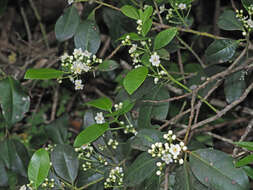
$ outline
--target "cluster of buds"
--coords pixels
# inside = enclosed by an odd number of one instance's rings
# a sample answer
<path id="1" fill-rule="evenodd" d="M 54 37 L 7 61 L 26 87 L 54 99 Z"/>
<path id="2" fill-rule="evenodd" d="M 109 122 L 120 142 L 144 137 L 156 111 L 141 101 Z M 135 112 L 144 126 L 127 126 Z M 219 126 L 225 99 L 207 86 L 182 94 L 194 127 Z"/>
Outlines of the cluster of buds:
<path id="1" fill-rule="evenodd" d="M 122 101 L 121 103 L 120 101 L 119 103 L 114 105 L 115 111 L 122 109 L 123 105 Z"/>
<path id="2" fill-rule="evenodd" d="M 42 183 L 42 187 L 48 189 L 56 187 L 55 186 L 54 182 L 55 184 L 55 180 L 53 178 L 49 180 L 47 177 L 45 180 L 46 181 Z"/>
<path id="3" fill-rule="evenodd" d="M 142 28 L 142 24 L 143 26 L 142 20 L 138 19 L 136 22 L 137 24 L 137 26 L 136 30 L 137 28 L 137 33 L 140 34 L 141 34 Z"/>
<path id="4" fill-rule="evenodd" d="M 89 144 L 87 145 L 83 145 L 83 146 L 79 148 L 75 148 L 75 151 L 78 152 L 78 158 L 90 158 L 94 151 L 94 148 Z"/>
<path id="5" fill-rule="evenodd" d="M 106 188 L 109 188 L 115 186 L 117 186 L 118 187 L 123 185 L 123 179 L 124 175 L 122 167 L 118 167 L 118 166 L 110 170 L 110 172 L 108 178 L 107 177 L 104 183 L 104 187 Z"/>
<path id="6" fill-rule="evenodd" d="M 128 125 L 126 125 L 124 131 L 125 134 L 132 133 L 135 135 L 139 134 L 138 133 L 135 128 L 134 128 L 132 124 Z"/>
<path id="7" fill-rule="evenodd" d="M 246 36 L 247 35 L 247 31 L 250 32 L 253 28 L 253 19 L 252 21 L 251 17 L 253 13 L 253 6 L 250 6 L 249 9 L 248 13 L 250 14 L 250 17 L 246 16 L 244 16 L 243 10 L 236 10 L 236 18 L 240 21 L 241 21 L 243 25 L 246 30 L 245 29 L 242 33 L 243 36 Z"/>
<path id="8" fill-rule="evenodd" d="M 158 72 L 158 74 L 154 79 L 154 83 L 157 84 L 160 78 L 162 78 L 165 74 L 166 76 L 166 72 L 162 70 Z"/>
<path id="9" fill-rule="evenodd" d="M 170 129 L 167 134 L 164 134 L 163 138 L 167 141 L 166 143 L 158 142 L 154 144 L 151 145 L 151 149 L 148 150 L 148 153 L 152 155 L 152 157 L 156 157 L 160 158 L 163 163 L 162 162 L 158 162 L 157 164 L 158 168 L 157 175 L 160 175 L 165 165 L 168 165 L 174 163 L 179 163 L 180 165 L 184 163 L 184 161 L 182 158 L 182 156 L 183 152 L 187 150 L 187 147 L 183 144 L 185 143 L 181 142 L 177 144 L 175 143 L 176 139 L 176 136 Z"/>
<path id="10" fill-rule="evenodd" d="M 72 55 L 67 55 L 69 54 L 65 53 L 61 56 L 61 65 L 64 71 L 71 74 L 67 77 L 69 78 L 71 82 L 75 84 L 75 89 L 78 90 L 82 90 L 83 88 L 82 80 L 80 79 L 80 75 L 89 71 L 92 69 L 92 65 L 95 63 L 102 63 L 102 59 L 97 58 L 96 55 L 93 55 L 89 52 L 87 50 L 83 51 L 82 50 L 80 47 L 79 49 L 75 49 Z M 61 80 L 58 81 L 61 82 Z"/>
<path id="11" fill-rule="evenodd" d="M 108 163 L 105 158 L 103 158 L 100 154 L 98 157 L 98 161 L 102 164 L 106 166 L 108 165 Z"/>
<path id="12" fill-rule="evenodd" d="M 87 161 L 86 162 L 82 164 L 83 171 L 87 171 L 87 170 L 91 169 L 92 165 L 91 162 Z"/>
<path id="13" fill-rule="evenodd" d="M 48 151 L 52 152 L 54 148 L 56 145 L 54 145 L 48 144 L 46 148 L 45 146 L 45 150 Z"/>
<path id="14" fill-rule="evenodd" d="M 117 140 L 109 139 L 108 144 L 107 142 L 108 146 L 110 146 L 114 149 L 116 149 L 119 144 Z"/>

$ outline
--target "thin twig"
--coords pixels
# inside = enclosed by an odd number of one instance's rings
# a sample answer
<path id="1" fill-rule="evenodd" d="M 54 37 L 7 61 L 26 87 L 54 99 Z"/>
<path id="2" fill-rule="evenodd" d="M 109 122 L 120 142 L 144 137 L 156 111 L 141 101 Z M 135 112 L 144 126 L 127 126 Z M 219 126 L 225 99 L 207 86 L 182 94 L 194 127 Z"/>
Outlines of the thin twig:
<path id="1" fill-rule="evenodd" d="M 119 45 L 118 45 L 110 55 L 105 58 L 105 60 L 111 59 L 119 50 L 122 46 L 122 44 L 121 44 Z"/>
<path id="2" fill-rule="evenodd" d="M 244 133 L 241 137 L 239 141 L 240 142 L 244 141 L 248 135 L 251 131 L 253 127 L 253 119 L 251 119 L 247 127 L 246 128 Z M 237 154 L 239 149 L 237 148 L 239 147 L 235 147 L 233 151 L 233 157 L 236 157 L 236 153 Z"/>
<path id="3" fill-rule="evenodd" d="M 181 74 L 183 78 L 184 84 L 186 84 L 185 74 L 184 73 L 184 69 L 182 61 L 181 53 L 180 48 L 178 51 L 177 49 L 178 62 L 180 70 L 180 74 Z"/>
<path id="4" fill-rule="evenodd" d="M 59 85 L 58 83 L 54 91 L 53 102 L 52 106 L 51 113 L 50 121 L 54 121 L 55 120 L 56 112 L 57 107 L 59 98 Z"/>
<path id="5" fill-rule="evenodd" d="M 230 144 L 234 145 L 234 142 L 233 141 L 229 139 L 216 134 L 209 132 L 205 132 L 205 134 L 206 134 L 220 140 Z"/>

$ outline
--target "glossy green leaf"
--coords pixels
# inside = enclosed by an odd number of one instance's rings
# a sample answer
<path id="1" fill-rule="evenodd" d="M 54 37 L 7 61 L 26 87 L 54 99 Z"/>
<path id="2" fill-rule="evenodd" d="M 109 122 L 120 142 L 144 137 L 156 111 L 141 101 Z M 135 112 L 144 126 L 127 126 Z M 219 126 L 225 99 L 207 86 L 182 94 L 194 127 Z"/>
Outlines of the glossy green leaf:
<path id="1" fill-rule="evenodd" d="M 67 142 L 68 138 L 68 129 L 69 119 L 67 115 L 65 115 L 55 120 L 51 123 L 50 124 L 45 126 L 44 128 L 46 132 L 46 134 L 51 140 L 52 138 L 53 143 L 58 144 L 63 144 Z"/>
<path id="2" fill-rule="evenodd" d="M 131 147 L 135 149 L 137 149 L 143 151 L 147 151 L 151 146 L 153 144 L 157 142 L 161 142 L 161 141 L 163 138 L 163 133 L 157 130 L 153 129 L 143 129 L 139 131 L 138 132 L 138 133 L 131 142 Z"/>
<path id="3" fill-rule="evenodd" d="M 210 188 L 217 190 L 222 190 L 226 189 L 233 190 L 249 190 L 249 182 L 248 178 L 243 169 L 239 168 L 235 168 L 233 162 L 233 158 L 223 152 L 217 150 L 209 149 L 200 149 L 195 151 L 190 154 L 190 166 L 193 173 L 201 183 Z"/>
<path id="4" fill-rule="evenodd" d="M 0 172 L 1 170 L 0 175 L 0 187 L 7 186 L 8 186 L 8 175 L 3 161 L 0 159 Z"/>
<path id="5" fill-rule="evenodd" d="M 92 142 L 98 138 L 100 136 L 104 134 L 109 127 L 109 124 L 107 123 L 103 123 L 105 124 L 95 124 L 88 127 L 79 134 L 76 138 L 74 143 L 74 147 L 81 147 L 81 146 Z"/>
<path id="6" fill-rule="evenodd" d="M 164 102 L 156 103 L 144 102 L 146 103 L 140 106 L 138 121 L 138 128 L 149 128 L 151 124 L 151 118 L 156 118 L 160 120 L 162 120 L 166 119 L 169 109 L 170 102 Z M 143 100 L 150 101 L 156 101 L 168 99 L 170 96 L 169 91 L 165 89 L 167 88 L 157 86 L 151 90 L 147 95 L 143 97 Z"/>
<path id="7" fill-rule="evenodd" d="M 140 186 L 139 188 L 140 190 L 143 186 L 145 190 L 160 190 L 160 176 L 158 176 L 157 177 L 156 172 L 157 171 L 153 172 L 152 176 L 148 178 L 145 180 L 144 181 Z"/>
<path id="8" fill-rule="evenodd" d="M 0 81 L 0 104 L 2 109 L 2 113 L 5 120 L 9 127 L 16 123 L 20 121 L 24 118 L 25 114 L 29 109 L 30 103 L 30 99 L 29 97 L 22 88 L 19 82 L 11 77 L 8 77 Z"/>
<path id="9" fill-rule="evenodd" d="M 130 18 L 138 20 L 139 18 L 138 10 L 134 7 L 129 5 L 124 5 L 126 6 L 121 7 L 121 12 L 126 16 Z"/>
<path id="10" fill-rule="evenodd" d="M 224 91 L 226 99 L 226 100 L 229 104 L 239 99 L 244 92 L 246 88 L 246 84 L 244 78 L 245 72 L 243 71 L 238 71 L 240 72 L 233 73 L 227 77 L 226 77 L 224 85 Z"/>
<path id="11" fill-rule="evenodd" d="M 253 168 L 249 166 L 244 166 L 243 169 L 246 173 L 251 179 L 252 181 L 253 177 Z"/>
<path id="12" fill-rule="evenodd" d="M 50 79 L 54 79 L 61 78 L 63 76 L 64 72 L 62 71 L 50 68 L 42 68 L 38 69 L 29 69 L 27 70 L 24 78 L 27 79 L 43 79 L 41 80 Z"/>
<path id="13" fill-rule="evenodd" d="M 253 154 L 252 154 L 250 155 L 249 155 L 241 159 L 235 163 L 236 168 L 237 167 L 241 167 L 246 165 L 251 164 L 253 163 Z"/>
<path id="14" fill-rule="evenodd" d="M 119 65 L 116 61 L 112 60 L 107 60 L 103 61 L 100 65 L 99 63 L 98 69 L 101 71 L 111 71 L 116 69 L 120 66 Z"/>
<path id="15" fill-rule="evenodd" d="M 195 177 L 190 169 L 189 164 L 188 162 L 185 162 L 183 166 L 178 168 L 176 171 L 175 180 L 174 190 L 208 190 L 208 187 L 205 186 Z"/>
<path id="16" fill-rule="evenodd" d="M 98 182 L 103 180 L 104 179 L 104 175 L 101 174 L 97 172 L 90 170 L 86 171 L 80 171 L 78 175 L 77 182 L 77 187 L 81 187 L 85 185 L 87 185 L 87 187 L 92 186 L 92 185 L 97 183 Z"/>
<path id="17" fill-rule="evenodd" d="M 87 105 L 103 110 L 107 111 L 111 111 L 112 107 L 112 102 L 109 98 L 105 97 L 104 97 L 94 100 L 91 101 L 86 103 L 86 105 Z"/>
<path id="18" fill-rule="evenodd" d="M 53 150 L 51 154 L 51 161 L 55 171 L 58 176 L 70 183 L 73 184 L 77 176 L 78 172 L 79 164 L 78 155 L 70 145 L 64 144 L 65 145 L 58 144 Z"/>
<path id="19" fill-rule="evenodd" d="M 139 184 L 152 175 L 152 173 L 157 169 L 156 162 L 159 160 L 156 158 L 152 158 L 152 156 L 145 152 L 144 152 L 140 154 L 127 170 L 125 174 L 124 183 L 128 186 L 132 187 Z"/>
<path id="20" fill-rule="evenodd" d="M 149 19 L 143 24 L 142 29 L 142 35 L 145 37 L 148 33 L 150 30 L 152 26 L 152 19 L 151 18 Z"/>
<path id="21" fill-rule="evenodd" d="M 137 68 L 132 70 L 128 73 L 124 79 L 123 83 L 124 87 L 126 90 L 130 95 L 139 88 L 139 86 L 143 83 L 146 78 L 148 73 L 148 69 L 145 67 L 139 67 Z"/>
<path id="22" fill-rule="evenodd" d="M 79 24 L 80 20 L 80 18 L 77 9 L 73 5 L 66 9 L 66 10 L 63 15 L 60 16 L 57 21 L 55 25 L 55 32 L 57 40 L 62 42 L 72 37 L 75 33 Z"/>
<path id="23" fill-rule="evenodd" d="M 252 4 L 253 6 L 253 0 L 241 0 L 242 3 L 244 7 L 248 12 L 249 10 L 249 8 Z"/>
<path id="24" fill-rule="evenodd" d="M 205 54 L 207 61 L 212 62 L 222 63 L 230 60 L 233 56 L 238 45 L 238 42 L 234 40 L 226 39 L 223 39 L 219 40 L 215 40 L 212 44 L 211 42 L 210 46 L 206 49 Z"/>
<path id="25" fill-rule="evenodd" d="M 153 7 L 149 5 L 148 4 L 145 8 L 144 12 L 141 12 L 140 17 L 140 18 L 142 21 L 142 23 L 144 23 L 148 20 L 150 20 L 148 19 L 152 16 L 153 12 Z"/>
<path id="26" fill-rule="evenodd" d="M 170 43 L 176 35 L 177 33 L 177 29 L 175 28 L 171 28 L 164 30 L 159 33 L 155 38 L 154 43 L 154 50 L 157 50 L 163 47 L 164 47 Z"/>
<path id="27" fill-rule="evenodd" d="M 241 142 L 237 142 L 233 143 L 236 144 L 236 145 L 241 147 L 244 148 L 249 149 L 247 150 L 253 151 L 253 142 L 250 142 L 245 141 Z"/>
<path id="28" fill-rule="evenodd" d="M 81 48 L 83 51 L 87 50 L 95 55 L 98 50 L 100 46 L 101 42 L 99 31 L 99 29 L 95 22 L 90 20 L 86 20 L 81 22 L 78 27 L 75 35 L 74 38 L 75 47 L 77 48 Z"/>
<path id="29" fill-rule="evenodd" d="M 50 161 L 48 152 L 43 148 L 41 148 L 34 153 L 30 161 L 28 168 L 28 176 L 30 181 L 33 181 L 35 188 L 38 188 L 43 182 L 47 176 L 50 168 Z"/>
<path id="30" fill-rule="evenodd" d="M 223 29 L 224 30 L 243 30 L 243 26 L 241 22 L 236 18 L 236 15 L 234 11 L 230 10 L 225 10 L 223 14 L 221 14 L 218 20 L 218 24 L 219 28 Z"/>

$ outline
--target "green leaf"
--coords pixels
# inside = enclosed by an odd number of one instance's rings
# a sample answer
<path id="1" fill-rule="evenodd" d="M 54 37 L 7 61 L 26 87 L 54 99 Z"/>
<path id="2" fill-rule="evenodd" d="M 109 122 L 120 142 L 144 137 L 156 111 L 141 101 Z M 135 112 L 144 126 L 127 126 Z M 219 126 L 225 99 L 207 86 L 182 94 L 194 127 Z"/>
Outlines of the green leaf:
<path id="1" fill-rule="evenodd" d="M 226 100 L 229 104 L 239 99 L 245 90 L 246 86 L 246 84 L 244 78 L 245 73 L 244 71 L 240 71 L 238 72 L 232 73 L 232 74 L 227 77 L 226 77 L 224 85 L 224 91 L 226 99 Z"/>
<path id="2" fill-rule="evenodd" d="M 80 20 L 80 18 L 77 9 L 73 5 L 66 9 L 66 10 L 63 15 L 59 17 L 56 23 L 55 28 L 56 39 L 61 42 L 66 40 L 72 37 L 75 33 L 79 24 Z"/>
<path id="3" fill-rule="evenodd" d="M 233 164 L 233 158 L 226 154 L 220 151 L 211 149 L 200 149 L 195 151 L 190 154 L 190 166 L 194 175 L 196 176 L 199 181 L 208 187 L 217 190 L 222 190 L 226 189 L 233 190 L 249 190 L 249 181 L 247 176 L 244 171 L 240 168 L 235 168 Z"/>
<path id="4" fill-rule="evenodd" d="M 74 147 L 80 147 L 84 145 L 92 142 L 98 138 L 99 136 L 103 135 L 108 128 L 109 128 L 109 124 L 107 123 L 103 123 L 105 124 L 95 124 L 88 127 L 79 134 L 76 138 L 74 143 Z"/>
<path id="5" fill-rule="evenodd" d="M 147 151 L 151 146 L 153 144 L 157 142 L 161 142 L 161 141 L 163 138 L 163 133 L 157 130 L 153 129 L 143 129 L 139 131 L 138 132 L 138 133 L 131 142 L 131 147 L 135 149 L 137 149 L 143 151 Z"/>
<path id="6" fill-rule="evenodd" d="M 233 143 L 236 144 L 236 145 L 241 147 L 244 148 L 249 149 L 247 150 L 253 151 L 253 142 L 248 142 L 245 141 L 241 142 L 237 142 Z"/>
<path id="7" fill-rule="evenodd" d="M 8 77 L 0 81 L 0 104 L 2 109 L 2 113 L 5 120 L 9 127 L 10 127 L 17 122 L 21 121 L 24 118 L 25 114 L 29 109 L 30 104 L 30 100 L 29 96 L 25 93 L 21 86 L 19 82 L 11 77 Z"/>
<path id="8" fill-rule="evenodd" d="M 0 158 L 0 172 L 1 170 L 0 175 L 0 187 L 7 186 L 8 186 L 8 175 L 4 164 L 2 160 Z"/>
<path id="9" fill-rule="evenodd" d="M 67 142 L 68 138 L 68 129 L 69 119 L 67 115 L 65 115 L 55 120 L 51 123 L 50 124 L 45 126 L 44 128 L 48 137 L 52 139 L 53 143 L 58 144 L 63 144 Z"/>
<path id="10" fill-rule="evenodd" d="M 90 186 L 93 184 L 95 184 L 99 181 L 102 181 L 104 179 L 104 175 L 101 174 L 91 170 L 87 170 L 89 171 L 80 171 L 78 175 L 77 182 L 77 187 L 81 187 L 85 185 Z"/>
<path id="11" fill-rule="evenodd" d="M 253 177 L 253 168 L 248 166 L 244 166 L 243 169 L 246 173 L 251 179 L 252 181 Z"/>
<path id="12" fill-rule="evenodd" d="M 124 87 L 126 90 L 130 95 L 139 88 L 139 86 L 143 83 L 146 78 L 148 73 L 148 69 L 147 68 L 142 66 L 132 70 L 128 73 L 124 79 L 123 83 Z"/>
<path id="13" fill-rule="evenodd" d="M 142 21 L 142 23 L 145 23 L 148 19 L 149 21 L 149 19 L 152 15 L 153 11 L 153 7 L 149 5 L 147 5 L 147 6 L 144 11 L 145 12 L 141 12 L 140 17 L 140 18 Z"/>
<path id="14" fill-rule="evenodd" d="M 189 164 L 188 162 L 184 162 L 184 165 L 176 170 L 175 181 L 175 186 L 174 184 L 175 189 L 173 190 L 208 190 L 208 188 L 201 183 L 200 182 L 193 174 L 191 170 L 190 169 Z"/>
<path id="15" fill-rule="evenodd" d="M 253 154 L 252 154 L 250 155 L 249 155 L 241 159 L 235 163 L 236 168 L 237 167 L 241 167 L 246 165 L 251 164 L 253 163 Z"/>
<path id="16" fill-rule="evenodd" d="M 86 20 L 81 22 L 78 27 L 75 35 L 74 38 L 75 47 L 77 48 L 81 48 L 83 51 L 87 50 L 93 54 L 96 54 L 100 46 L 101 42 L 99 31 L 99 29 L 95 22 L 90 20 Z"/>
<path id="17" fill-rule="evenodd" d="M 154 43 L 154 50 L 157 50 L 169 44 L 173 39 L 176 36 L 177 30 L 176 28 L 170 28 L 165 30 L 164 30 L 159 33 L 155 38 Z"/>
<path id="18" fill-rule="evenodd" d="M 222 13 L 218 20 L 218 24 L 219 28 L 223 29 L 224 30 L 239 30 L 243 31 L 243 26 L 241 22 L 237 19 L 234 11 L 230 10 L 225 10 L 223 14 Z"/>
<path id="19" fill-rule="evenodd" d="M 146 103 L 142 105 L 141 106 L 139 111 L 138 124 L 138 128 L 149 128 L 151 124 L 151 118 L 156 118 L 160 120 L 162 120 L 166 119 L 169 109 L 169 102 L 155 103 L 144 102 Z M 156 87 L 151 90 L 147 95 L 143 97 L 143 100 L 159 101 L 160 100 L 168 99 L 170 96 L 169 92 L 163 87 L 156 86 Z"/>
<path id="20" fill-rule="evenodd" d="M 33 181 L 35 188 L 38 188 L 43 182 L 47 176 L 50 168 L 50 161 L 48 152 L 43 148 L 41 148 L 34 153 L 30 161 L 28 169 L 28 176 L 30 181 Z"/>
<path id="21" fill-rule="evenodd" d="M 70 145 L 64 144 L 65 145 L 58 144 L 53 150 L 53 151 L 51 154 L 51 159 L 54 169 L 58 176 L 70 183 L 73 184 L 77 176 L 78 172 L 79 164 L 78 155 Z"/>
<path id="22" fill-rule="evenodd" d="M 121 11 L 124 15 L 133 19 L 134 19 L 138 20 L 139 18 L 138 10 L 134 7 L 129 5 L 124 5 L 126 6 L 121 7 Z"/>
<path id="23" fill-rule="evenodd" d="M 111 111 L 112 107 L 112 102 L 109 98 L 105 97 L 104 97 L 94 100 L 91 101 L 86 103 L 87 105 L 103 110 L 107 111 Z"/>
<path id="24" fill-rule="evenodd" d="M 63 76 L 64 72 L 62 71 L 50 68 L 41 68 L 39 69 L 28 69 L 25 74 L 25 79 L 43 79 L 41 80 L 50 79 L 54 79 L 61 78 Z"/>
<path id="25" fill-rule="evenodd" d="M 131 40 L 136 41 L 140 41 L 149 39 L 147 38 L 149 37 L 144 37 L 139 35 L 135 33 L 128 33 L 126 34 L 125 34 L 118 39 L 119 40 L 123 40 L 127 37 L 125 36 L 129 36 Z"/>
<path id="26" fill-rule="evenodd" d="M 151 18 L 149 19 L 145 22 L 144 23 L 142 27 L 142 35 L 145 37 L 150 30 L 152 26 L 152 19 Z"/>
<path id="27" fill-rule="evenodd" d="M 212 62 L 222 63 L 230 60 L 233 56 L 238 45 L 238 42 L 234 40 L 228 39 L 223 39 L 219 40 L 215 40 L 212 44 L 211 42 L 210 46 L 206 49 L 205 54 L 207 61 Z"/>
<path id="28" fill-rule="evenodd" d="M 156 158 L 152 158 L 152 156 L 145 152 L 144 152 L 140 154 L 127 170 L 125 174 L 124 183 L 128 186 L 132 187 L 139 184 L 152 175 L 152 173 L 157 169 L 156 162 L 159 160 Z"/>
<path id="29" fill-rule="evenodd" d="M 119 65 L 116 61 L 112 60 L 107 60 L 103 61 L 100 65 L 99 63 L 98 69 L 101 71 L 111 71 L 116 69 L 120 66 Z"/>
<path id="30" fill-rule="evenodd" d="M 244 7 L 248 12 L 249 10 L 249 8 L 252 4 L 253 6 L 253 0 L 241 0 L 242 3 Z"/>

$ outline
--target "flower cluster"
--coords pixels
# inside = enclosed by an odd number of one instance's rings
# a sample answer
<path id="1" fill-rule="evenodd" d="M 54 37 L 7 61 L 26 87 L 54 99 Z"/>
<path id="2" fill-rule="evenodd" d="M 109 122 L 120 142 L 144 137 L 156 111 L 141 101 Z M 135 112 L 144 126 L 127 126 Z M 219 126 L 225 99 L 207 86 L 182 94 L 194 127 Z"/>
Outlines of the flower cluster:
<path id="1" fill-rule="evenodd" d="M 117 140 L 109 139 L 108 144 L 107 142 L 108 146 L 110 146 L 114 149 L 116 149 L 119 144 Z"/>
<path id="2" fill-rule="evenodd" d="M 157 84 L 160 78 L 162 78 L 165 74 L 166 76 L 166 72 L 162 70 L 158 72 L 158 74 L 154 79 L 154 83 Z"/>
<path id="3" fill-rule="evenodd" d="M 101 124 L 105 123 L 104 117 L 102 112 L 101 112 L 97 113 L 97 115 L 95 117 L 96 122 L 97 124 Z"/>
<path id="4" fill-rule="evenodd" d="M 82 80 L 80 79 L 80 75 L 89 71 L 92 69 L 92 65 L 95 63 L 102 63 L 102 59 L 97 58 L 96 55 L 91 56 L 93 55 L 92 54 L 86 50 L 84 51 L 83 52 L 81 48 L 77 49 L 75 49 L 72 55 L 67 55 L 69 54 L 65 53 L 61 56 L 61 65 L 64 71 L 65 71 L 70 74 L 68 77 L 70 80 L 70 81 L 74 83 L 76 91 L 77 90 L 82 90 L 84 85 L 82 84 Z M 61 81 L 62 80 L 58 81 L 61 82 Z"/>
<path id="5" fill-rule="evenodd" d="M 93 153 L 94 149 L 90 144 L 86 145 L 83 145 L 83 146 L 79 148 L 75 148 L 75 151 L 78 152 L 78 158 L 90 158 Z"/>
<path id="6" fill-rule="evenodd" d="M 141 34 L 142 28 L 142 24 L 143 26 L 142 20 L 138 19 L 136 23 L 137 23 L 137 26 L 136 30 L 137 28 L 137 33 L 140 34 Z"/>
<path id="7" fill-rule="evenodd" d="M 114 105 L 115 111 L 122 109 L 123 105 L 122 101 L 121 103 L 120 101 L 119 103 Z"/>
<path id="8" fill-rule="evenodd" d="M 55 186 L 54 182 L 55 184 L 55 180 L 53 178 L 49 180 L 47 177 L 45 180 L 46 181 L 42 183 L 42 187 L 47 189 L 52 188 L 56 187 Z"/>
<path id="9" fill-rule="evenodd" d="M 109 176 L 108 177 L 104 183 L 104 187 L 107 188 L 109 188 L 115 186 L 122 186 L 123 184 L 123 179 L 124 175 L 122 167 L 118 167 L 118 166 L 110 170 Z"/>
<path id="10" fill-rule="evenodd" d="M 170 129 L 167 134 L 164 134 L 163 138 L 167 141 L 166 143 L 158 142 L 154 144 L 151 145 L 151 149 L 148 150 L 148 153 L 152 155 L 152 157 L 159 157 L 163 163 L 162 162 L 158 162 L 157 164 L 158 168 L 157 175 L 160 175 L 162 170 L 163 170 L 164 166 L 169 164 L 176 163 L 182 164 L 184 163 L 184 159 L 183 161 L 182 156 L 183 152 L 187 150 L 187 148 L 182 141 L 178 144 L 175 144 L 176 136 Z"/>
<path id="11" fill-rule="evenodd" d="M 125 134 L 132 133 L 135 135 L 139 134 L 138 133 L 135 128 L 134 128 L 132 124 L 128 125 L 127 124 L 124 130 L 124 132 Z"/>
<path id="12" fill-rule="evenodd" d="M 246 36 L 247 35 L 247 31 L 250 32 L 253 28 L 253 19 L 252 21 L 251 17 L 253 14 L 253 6 L 252 4 L 249 8 L 248 12 L 250 16 L 248 17 L 249 16 L 244 16 L 243 11 L 244 10 L 236 10 L 236 18 L 240 21 L 241 21 L 243 25 L 246 30 L 245 29 L 242 33 L 243 36 Z"/>

